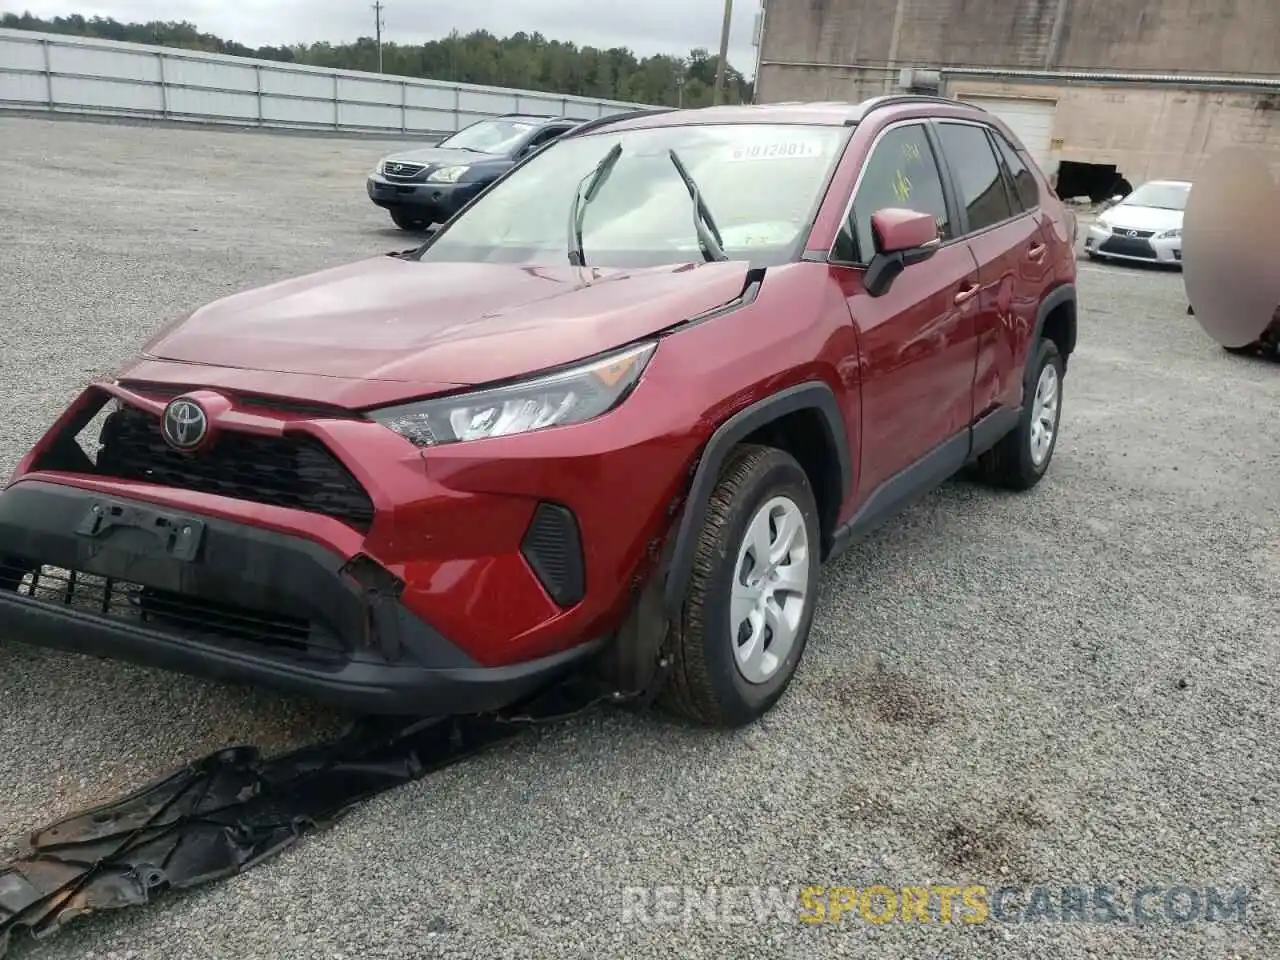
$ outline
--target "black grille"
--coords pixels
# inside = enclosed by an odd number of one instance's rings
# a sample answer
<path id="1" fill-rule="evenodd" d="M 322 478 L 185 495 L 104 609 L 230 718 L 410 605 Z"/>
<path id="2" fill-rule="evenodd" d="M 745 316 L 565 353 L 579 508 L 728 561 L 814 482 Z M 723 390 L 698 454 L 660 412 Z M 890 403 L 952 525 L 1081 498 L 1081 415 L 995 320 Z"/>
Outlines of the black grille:
<path id="1" fill-rule="evenodd" d="M 165 591 L 130 582 L 45 565 L 35 568 L 0 563 L 0 583 L 33 601 L 47 605 L 64 606 L 108 620 L 130 623 L 162 632 L 214 641 L 232 641 L 266 648 L 283 655 L 335 661 L 348 657 L 338 637 L 303 619 Z"/>
<path id="2" fill-rule="evenodd" d="M 384 175 L 388 180 L 399 181 L 407 181 L 417 179 L 427 167 L 421 164 L 402 162 L 388 162 L 384 168 Z"/>
<path id="3" fill-rule="evenodd" d="M 112 413 L 104 422 L 96 465 L 97 474 L 120 479 L 140 481 L 331 516 L 361 530 L 367 530 L 373 518 L 373 504 L 356 479 L 321 443 L 309 437 L 269 437 L 220 430 L 209 447 L 190 455 L 173 449 L 162 438 L 159 420 L 144 411 L 126 406 Z"/>
<path id="4" fill-rule="evenodd" d="M 1105 254 L 1109 253 L 1115 255 L 1149 259 L 1157 259 L 1156 253 L 1149 242 L 1144 239 L 1133 239 L 1113 235 L 1099 245 L 1098 252 Z"/>
<path id="5" fill-rule="evenodd" d="M 522 553 L 550 597 L 560 606 L 567 607 L 581 600 L 585 592 L 585 574 L 580 535 L 575 517 L 567 508 L 557 504 L 541 503 L 536 511 L 521 545 Z"/>

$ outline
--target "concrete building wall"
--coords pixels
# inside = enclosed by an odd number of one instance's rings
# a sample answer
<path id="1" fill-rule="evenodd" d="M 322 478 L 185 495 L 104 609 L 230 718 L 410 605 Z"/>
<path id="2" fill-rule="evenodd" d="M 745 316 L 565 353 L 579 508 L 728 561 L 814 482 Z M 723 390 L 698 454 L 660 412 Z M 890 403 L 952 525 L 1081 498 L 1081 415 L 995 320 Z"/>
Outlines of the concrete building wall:
<path id="1" fill-rule="evenodd" d="M 771 87 L 783 74 L 772 65 L 800 62 L 883 69 L 891 65 L 944 66 L 980 66 L 1270 75 L 1280 74 L 1280 3 L 1275 0 L 765 0 L 766 12 L 761 40 L 761 99 L 777 100 Z"/>
<path id="2" fill-rule="evenodd" d="M 1192 177 L 1203 158 L 1229 143 L 1280 144 L 1280 0 L 854 0 L 766 0 L 756 92 L 758 102 L 817 99 L 854 101 L 895 90 L 900 67 L 917 67 L 945 71 L 943 92 L 950 96 L 982 96 L 1055 102 L 1050 141 L 1037 149 L 1050 171 L 1061 161 L 1113 164 L 1133 183 L 1151 177 Z M 947 67 L 1276 77 L 1276 91 L 1247 92 L 1155 86 L 1040 81 L 1015 83 L 945 74 Z"/>
<path id="3" fill-rule="evenodd" d="M 1050 144 L 1053 166 L 1062 161 L 1113 165 L 1134 184 L 1152 178 L 1194 178 L 1202 161 L 1227 145 L 1243 143 L 1268 146 L 1280 155 L 1280 98 L 1262 94 L 1084 84 L 1073 85 L 1023 84 L 952 79 L 944 89 L 948 96 L 1051 99 L 1056 102 Z"/>

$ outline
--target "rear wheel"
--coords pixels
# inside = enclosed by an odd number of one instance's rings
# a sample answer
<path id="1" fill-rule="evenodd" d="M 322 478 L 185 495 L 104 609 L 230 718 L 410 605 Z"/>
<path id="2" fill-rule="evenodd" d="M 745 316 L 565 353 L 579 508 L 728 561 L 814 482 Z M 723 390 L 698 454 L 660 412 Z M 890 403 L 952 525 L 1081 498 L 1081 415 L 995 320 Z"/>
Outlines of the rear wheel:
<path id="1" fill-rule="evenodd" d="M 819 528 L 815 500 L 808 478 L 794 457 L 773 447 L 743 446 L 731 455 L 712 494 L 695 551 L 693 567 L 681 615 L 672 632 L 672 667 L 662 696 L 666 707 L 695 722 L 718 727 L 737 727 L 753 722 L 774 706 L 790 684 L 805 647 L 816 604 L 820 557 Z"/>
<path id="2" fill-rule="evenodd" d="M 976 466 L 979 479 L 989 484 L 1009 489 L 1026 490 L 1035 486 L 1046 473 L 1056 445 L 1061 412 L 1062 388 L 1065 365 L 1055 343 L 1043 338 L 1038 344 L 1029 367 L 1023 409 L 1017 426 L 1001 439 L 997 445 L 979 458 Z"/>
<path id="3" fill-rule="evenodd" d="M 406 231 L 417 232 L 424 230 L 430 225 L 431 221 L 418 214 L 409 211 L 393 209 L 389 211 L 391 218 L 398 228 Z"/>

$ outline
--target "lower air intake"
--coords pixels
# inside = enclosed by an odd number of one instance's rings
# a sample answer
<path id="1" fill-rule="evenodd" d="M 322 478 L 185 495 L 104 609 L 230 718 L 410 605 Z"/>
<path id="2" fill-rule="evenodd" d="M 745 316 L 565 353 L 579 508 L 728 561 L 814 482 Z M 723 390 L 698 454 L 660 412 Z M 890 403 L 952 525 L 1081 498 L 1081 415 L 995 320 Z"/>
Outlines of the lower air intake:
<path id="1" fill-rule="evenodd" d="M 585 593 L 585 567 L 579 530 L 576 519 L 569 509 L 561 505 L 543 502 L 538 507 L 521 545 L 522 554 L 550 597 L 561 607 L 568 607 L 580 602 Z"/>

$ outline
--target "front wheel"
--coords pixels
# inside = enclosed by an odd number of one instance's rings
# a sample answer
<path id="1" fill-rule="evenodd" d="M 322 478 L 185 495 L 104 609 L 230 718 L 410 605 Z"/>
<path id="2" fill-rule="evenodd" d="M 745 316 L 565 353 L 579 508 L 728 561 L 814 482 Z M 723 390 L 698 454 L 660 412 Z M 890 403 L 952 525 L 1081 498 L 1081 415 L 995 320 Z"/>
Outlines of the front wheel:
<path id="1" fill-rule="evenodd" d="M 430 225 L 430 221 L 418 214 L 403 210 L 393 210 L 389 211 L 391 218 L 397 227 L 403 230 L 411 232 L 418 232 L 424 230 Z"/>
<path id="2" fill-rule="evenodd" d="M 1062 391 L 1065 365 L 1055 343 L 1043 338 L 1038 345 L 1028 369 L 1027 387 L 1022 412 L 1017 426 L 977 460 L 978 478 L 991 485 L 1016 490 L 1027 490 L 1037 485 L 1048 469 L 1056 444 L 1061 413 Z"/>
<path id="3" fill-rule="evenodd" d="M 694 561 L 681 615 L 672 632 L 672 665 L 662 699 L 669 710 L 708 726 L 737 727 L 751 723 L 771 709 L 789 686 L 803 653 L 814 614 L 820 565 L 820 532 L 814 495 L 808 478 L 796 460 L 784 451 L 768 447 L 742 446 L 731 455 L 710 498 L 695 552 Z"/>

